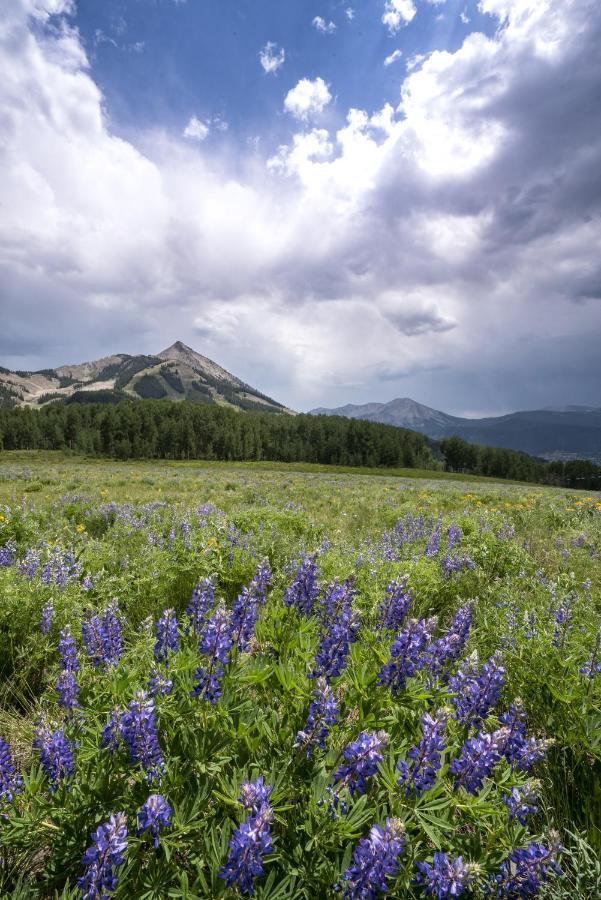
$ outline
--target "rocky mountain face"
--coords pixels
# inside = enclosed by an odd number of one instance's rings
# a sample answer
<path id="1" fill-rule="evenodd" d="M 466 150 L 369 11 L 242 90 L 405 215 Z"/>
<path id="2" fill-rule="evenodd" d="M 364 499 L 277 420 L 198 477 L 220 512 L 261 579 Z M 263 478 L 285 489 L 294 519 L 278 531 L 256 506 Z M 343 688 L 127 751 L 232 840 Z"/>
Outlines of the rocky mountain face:
<path id="1" fill-rule="evenodd" d="M 220 404 L 243 409 L 251 409 L 279 413 L 291 413 L 286 407 L 258 391 L 214 362 L 181 342 L 177 342 L 153 356 L 118 354 L 93 361 L 34 372 L 12 371 L 0 367 L 0 405 L 37 407 L 53 401 L 76 402 L 115 402 L 121 398 L 186 400 L 199 403 Z"/>
<path id="2" fill-rule="evenodd" d="M 503 416 L 473 419 L 452 416 L 418 403 L 408 398 L 399 398 L 386 403 L 352 404 L 332 409 L 320 408 L 312 410 L 313 414 L 337 415 L 385 423 L 415 430 L 435 439 L 456 435 L 470 442 L 524 451 L 532 455 L 548 459 L 588 458 L 601 464 L 601 408 L 574 406 L 511 413 Z"/>

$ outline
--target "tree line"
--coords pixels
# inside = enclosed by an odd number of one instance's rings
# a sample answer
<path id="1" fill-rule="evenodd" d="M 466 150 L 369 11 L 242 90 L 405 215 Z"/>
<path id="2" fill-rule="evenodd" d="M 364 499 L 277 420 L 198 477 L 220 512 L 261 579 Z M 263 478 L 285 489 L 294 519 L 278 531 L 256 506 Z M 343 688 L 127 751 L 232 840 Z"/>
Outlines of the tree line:
<path id="1" fill-rule="evenodd" d="M 545 462 L 518 451 L 471 444 L 458 437 L 447 438 L 437 443 L 418 433 L 388 425 L 334 416 L 290 415 L 240 411 L 224 406 L 155 400 L 125 401 L 116 404 L 94 403 L 53 403 L 39 409 L 18 408 L 0 409 L 0 450 L 63 450 L 85 455 L 120 459 L 153 458 L 178 460 L 195 459 L 235 461 L 260 461 L 307 462 L 347 466 L 423 468 L 590 489 L 601 489 L 601 468 L 590 461 Z"/>

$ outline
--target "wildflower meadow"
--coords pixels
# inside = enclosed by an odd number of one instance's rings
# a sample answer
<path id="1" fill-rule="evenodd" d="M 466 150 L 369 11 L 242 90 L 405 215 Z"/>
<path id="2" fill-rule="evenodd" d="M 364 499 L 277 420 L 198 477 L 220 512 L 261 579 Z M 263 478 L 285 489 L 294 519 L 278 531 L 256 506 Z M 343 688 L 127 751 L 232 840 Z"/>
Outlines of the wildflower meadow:
<path id="1" fill-rule="evenodd" d="M 397 898 L 595 898 L 601 895 L 601 495 L 480 479 L 397 477 L 282 465 L 102 462 L 62 456 L 6 453 L 0 457 L 0 897 L 15 898 L 230 898 L 253 895 L 261 900 Z"/>

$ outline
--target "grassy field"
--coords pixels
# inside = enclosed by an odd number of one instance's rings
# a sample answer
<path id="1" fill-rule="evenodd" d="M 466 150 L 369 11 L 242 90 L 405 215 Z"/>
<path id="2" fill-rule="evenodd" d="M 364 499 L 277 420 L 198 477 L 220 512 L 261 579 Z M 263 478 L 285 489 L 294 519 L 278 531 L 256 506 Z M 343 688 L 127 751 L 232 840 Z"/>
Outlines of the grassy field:
<path id="1" fill-rule="evenodd" d="M 346 470 L 307 465 L 191 463 L 118 463 L 47 454 L 0 454 L 0 739 L 0 895 L 8 897 L 94 897 L 102 874 L 92 834 L 106 822 L 115 850 L 106 896 L 146 898 L 234 897 L 249 887 L 260 898 L 479 896 L 601 897 L 601 653 L 601 496 L 420 471 Z M 169 811 L 147 828 L 149 795 L 162 797 Z M 260 776 L 273 790 L 254 803 L 240 803 Z M 385 866 L 374 826 L 381 826 L 390 855 Z M 555 829 L 565 850 L 556 852 L 563 876 L 549 869 L 556 849 Z M 480 754 L 481 778 L 467 772 L 474 753 Z"/>

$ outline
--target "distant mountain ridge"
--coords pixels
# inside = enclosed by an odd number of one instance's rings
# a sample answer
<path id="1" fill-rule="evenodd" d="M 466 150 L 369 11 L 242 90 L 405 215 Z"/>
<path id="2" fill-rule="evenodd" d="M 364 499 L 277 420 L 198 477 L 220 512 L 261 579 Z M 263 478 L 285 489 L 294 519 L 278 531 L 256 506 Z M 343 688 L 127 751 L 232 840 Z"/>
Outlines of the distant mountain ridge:
<path id="1" fill-rule="evenodd" d="M 398 398 L 387 403 L 349 404 L 335 409 L 319 408 L 310 411 L 317 415 L 337 415 L 394 425 L 415 430 L 437 440 L 456 435 L 470 442 L 518 450 L 546 459 L 588 458 L 601 464 L 601 408 L 582 406 L 571 406 L 510 413 L 502 416 L 473 419 L 453 416 L 419 403 L 409 398 Z"/>
<path id="2" fill-rule="evenodd" d="M 16 371 L 0 368 L 0 405 L 37 407 L 56 400 L 70 403 L 88 401 L 115 402 L 121 398 L 187 400 L 198 403 L 219 404 L 242 409 L 254 409 L 278 413 L 291 413 L 286 407 L 252 387 L 214 362 L 180 341 L 176 342 L 156 355 L 132 355 L 120 353 L 93 361 L 32 372 Z"/>

